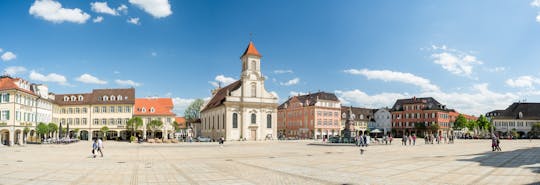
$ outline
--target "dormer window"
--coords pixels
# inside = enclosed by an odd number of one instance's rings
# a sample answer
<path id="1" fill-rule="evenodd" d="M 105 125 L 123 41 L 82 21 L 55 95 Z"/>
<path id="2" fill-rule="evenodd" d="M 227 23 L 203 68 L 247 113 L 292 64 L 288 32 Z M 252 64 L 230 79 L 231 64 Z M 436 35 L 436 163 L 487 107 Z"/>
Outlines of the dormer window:
<path id="1" fill-rule="evenodd" d="M 103 96 L 103 101 L 108 101 L 109 97 L 108 99 L 108 96 Z"/>
<path id="2" fill-rule="evenodd" d="M 64 96 L 64 101 L 69 101 L 69 97 L 68 96 Z"/>
<path id="3" fill-rule="evenodd" d="M 83 101 L 83 96 L 79 95 L 78 97 L 78 101 Z"/>
<path id="4" fill-rule="evenodd" d="M 518 117 L 519 119 L 523 118 L 523 113 L 521 112 L 518 113 Z"/>
<path id="5" fill-rule="evenodd" d="M 147 111 L 146 110 L 144 107 L 141 109 L 141 113 L 142 111 L 143 113 Z"/>
<path id="6" fill-rule="evenodd" d="M 122 101 L 122 96 L 120 95 L 118 95 L 117 98 L 118 101 Z"/>
<path id="7" fill-rule="evenodd" d="M 110 100 L 113 101 L 115 101 L 116 97 L 114 96 L 110 96 Z"/>
<path id="8" fill-rule="evenodd" d="M 155 111 L 154 107 L 151 107 L 150 112 L 152 113 L 156 112 Z"/>
<path id="9" fill-rule="evenodd" d="M 128 96 L 124 96 L 124 99 L 127 100 L 128 100 Z"/>
<path id="10" fill-rule="evenodd" d="M 76 101 L 76 97 L 75 96 L 71 96 L 71 101 Z"/>

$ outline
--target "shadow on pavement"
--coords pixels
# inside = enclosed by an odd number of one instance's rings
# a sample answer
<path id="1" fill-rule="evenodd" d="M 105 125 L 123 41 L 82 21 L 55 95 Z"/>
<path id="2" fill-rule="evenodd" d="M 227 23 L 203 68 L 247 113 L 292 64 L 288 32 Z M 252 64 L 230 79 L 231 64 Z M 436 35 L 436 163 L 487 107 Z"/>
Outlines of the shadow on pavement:
<path id="1" fill-rule="evenodd" d="M 469 159 L 458 159 L 458 161 L 462 161 L 477 162 L 482 166 L 487 166 L 501 168 L 515 168 L 524 166 L 524 168 L 529 169 L 534 173 L 540 173 L 540 147 L 530 147 L 528 148 L 509 151 L 495 152 L 491 152 L 491 151 L 478 154 L 475 154 L 479 156 Z"/>

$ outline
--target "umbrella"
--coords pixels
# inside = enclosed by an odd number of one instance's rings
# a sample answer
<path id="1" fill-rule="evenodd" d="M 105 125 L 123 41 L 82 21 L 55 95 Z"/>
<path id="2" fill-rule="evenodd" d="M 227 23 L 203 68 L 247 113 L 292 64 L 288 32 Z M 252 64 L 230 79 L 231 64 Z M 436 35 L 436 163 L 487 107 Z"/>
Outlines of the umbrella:
<path id="1" fill-rule="evenodd" d="M 382 131 L 378 129 L 375 129 L 370 132 L 372 133 L 381 133 Z"/>

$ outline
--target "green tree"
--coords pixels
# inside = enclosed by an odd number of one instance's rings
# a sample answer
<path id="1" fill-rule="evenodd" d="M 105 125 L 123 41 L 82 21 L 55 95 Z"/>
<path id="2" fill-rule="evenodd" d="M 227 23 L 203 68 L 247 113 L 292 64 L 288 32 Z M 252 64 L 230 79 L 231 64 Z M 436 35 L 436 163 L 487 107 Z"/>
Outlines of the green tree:
<path id="1" fill-rule="evenodd" d="M 152 135 L 152 138 L 154 138 L 155 131 L 156 131 L 162 128 L 163 124 L 163 122 L 159 120 L 152 120 L 151 122 L 147 124 L 147 129 L 151 131 Z"/>
<path id="2" fill-rule="evenodd" d="M 439 130 L 440 126 L 437 124 L 431 124 L 429 127 L 430 130 L 435 133 Z"/>
<path id="3" fill-rule="evenodd" d="M 41 122 L 37 125 L 36 129 L 36 133 L 42 137 L 46 134 L 49 133 L 49 128 L 47 124 Z"/>
<path id="4" fill-rule="evenodd" d="M 204 100 L 200 99 L 196 99 L 187 107 L 184 113 L 186 121 L 187 122 L 192 123 L 196 120 L 200 118 L 200 113 L 202 105 L 204 104 Z"/>
<path id="5" fill-rule="evenodd" d="M 474 132 L 477 127 L 478 127 L 477 122 L 476 120 L 470 120 L 468 121 L 466 126 L 469 131 L 473 131 Z"/>
<path id="6" fill-rule="evenodd" d="M 426 127 L 425 123 L 414 123 L 415 130 L 420 133 L 422 133 L 422 136 L 425 136 Z M 418 135 L 418 132 L 417 135 L 419 136 L 421 135 Z"/>
<path id="7" fill-rule="evenodd" d="M 531 126 L 531 131 L 529 133 L 534 136 L 539 137 L 540 135 L 540 123 L 536 123 Z"/>
<path id="8" fill-rule="evenodd" d="M 134 138 L 136 130 L 142 126 L 143 126 L 143 120 L 139 117 L 134 117 L 129 120 L 128 119 L 127 125 L 126 125 L 128 129 L 132 130 L 132 135 Z"/>
<path id="9" fill-rule="evenodd" d="M 467 119 L 461 114 L 459 114 L 454 123 L 454 125 L 453 129 L 456 130 L 461 130 L 461 129 L 466 127 L 467 123 Z"/>
<path id="10" fill-rule="evenodd" d="M 103 126 L 100 130 L 103 136 L 103 140 L 106 140 L 107 136 L 108 135 L 106 135 L 109 130 L 110 129 L 106 126 Z"/>
<path id="11" fill-rule="evenodd" d="M 173 121 L 173 124 L 172 122 L 173 126 L 172 124 L 173 127 L 175 131 L 176 132 L 180 131 L 180 127 L 178 122 L 177 121 Z"/>
<path id="12" fill-rule="evenodd" d="M 49 127 L 48 132 L 47 134 L 51 134 L 52 135 L 58 132 L 58 125 L 57 125 L 54 123 L 49 123 L 47 126 Z"/>
<path id="13" fill-rule="evenodd" d="M 481 116 L 477 119 L 478 127 L 484 130 L 490 129 L 491 125 L 491 124 L 487 119 L 487 118 L 482 115 L 479 115 Z"/>

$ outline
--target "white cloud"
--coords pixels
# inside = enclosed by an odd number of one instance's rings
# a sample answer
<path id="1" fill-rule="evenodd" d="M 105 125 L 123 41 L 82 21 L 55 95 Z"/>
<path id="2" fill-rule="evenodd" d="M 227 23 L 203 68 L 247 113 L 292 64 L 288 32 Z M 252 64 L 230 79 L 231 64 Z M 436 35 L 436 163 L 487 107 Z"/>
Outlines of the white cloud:
<path id="1" fill-rule="evenodd" d="M 104 18 L 101 16 L 99 16 L 93 19 L 94 24 L 95 23 L 99 23 L 102 22 Z"/>
<path id="2" fill-rule="evenodd" d="M 112 72 L 115 74 L 120 74 L 120 72 L 116 70 Z"/>
<path id="3" fill-rule="evenodd" d="M 2 54 L 0 58 L 4 61 L 8 61 L 11 60 L 16 59 L 16 55 L 13 53 L 9 51 L 5 52 L 4 54 Z"/>
<path id="4" fill-rule="evenodd" d="M 124 4 L 120 5 L 116 10 L 119 12 L 123 12 L 121 13 L 127 14 L 128 12 L 128 7 L 125 5 Z"/>
<path id="5" fill-rule="evenodd" d="M 65 76 L 55 73 L 51 73 L 46 75 L 39 73 L 33 70 L 30 73 L 29 78 L 32 80 L 44 82 L 48 82 L 57 83 L 61 85 L 69 85 Z"/>
<path id="6" fill-rule="evenodd" d="M 3 52 L 3 50 L 4 49 L 0 48 L 0 52 Z"/>
<path id="7" fill-rule="evenodd" d="M 539 12 L 536 17 L 536 22 L 539 22 L 540 24 L 540 12 Z"/>
<path id="8" fill-rule="evenodd" d="M 55 23 L 71 22 L 81 24 L 85 23 L 90 17 L 90 15 L 84 12 L 78 8 L 70 9 L 66 8 L 62 8 L 62 6 L 60 3 L 53 0 L 36 0 L 32 5 L 29 10 L 30 14 L 48 21 Z"/>
<path id="9" fill-rule="evenodd" d="M 171 7 L 168 0 L 129 0 L 130 3 L 142 9 L 146 12 L 150 14 L 154 17 L 157 18 L 161 18 L 166 17 L 172 14 Z"/>
<path id="10" fill-rule="evenodd" d="M 278 103 L 280 98 L 277 92 L 273 91 L 270 91 L 272 92 L 268 92 L 277 98 L 278 99 Z"/>
<path id="11" fill-rule="evenodd" d="M 415 85 L 421 87 L 423 91 L 438 91 L 439 87 L 431 83 L 430 80 L 420 77 L 410 73 L 406 73 L 398 72 L 387 70 L 377 70 L 359 69 L 361 70 L 353 69 L 348 69 L 343 72 L 355 75 L 362 75 L 370 79 L 377 79 L 382 80 L 388 82 L 392 82 L 392 81 L 410 84 Z"/>
<path id="12" fill-rule="evenodd" d="M 508 85 L 512 87 L 521 87 L 530 88 L 534 88 L 534 84 L 540 84 L 540 79 L 530 76 L 521 76 L 516 79 L 508 79 L 504 82 Z"/>
<path id="13" fill-rule="evenodd" d="M 294 96 L 305 95 L 308 93 L 302 92 L 290 91 L 289 94 L 290 96 Z"/>
<path id="14" fill-rule="evenodd" d="M 137 25 L 140 25 L 139 18 L 137 17 L 135 18 L 130 18 L 126 21 L 129 23 Z"/>
<path id="15" fill-rule="evenodd" d="M 185 111 L 185 109 L 196 99 L 186 99 L 178 97 L 173 97 L 175 98 L 172 98 L 174 106 L 174 110 L 173 111 L 178 115 L 183 115 Z"/>
<path id="16" fill-rule="evenodd" d="M 289 73 L 293 73 L 293 71 L 291 70 L 274 70 L 273 73 L 276 74 L 282 74 Z"/>
<path id="17" fill-rule="evenodd" d="M 540 0 L 533 0 L 530 4 L 530 6 L 535 7 L 540 7 Z"/>
<path id="18" fill-rule="evenodd" d="M 477 116 L 496 109 L 503 109 L 519 98 L 517 95 L 510 93 L 497 93 L 488 89 L 488 84 L 484 83 L 482 84 L 477 84 L 472 87 L 473 92 L 465 93 L 461 93 L 457 92 L 447 93 L 439 91 L 423 92 L 414 96 L 419 97 L 432 97 L 449 108 L 454 109 L 460 113 L 469 114 L 473 114 Z M 397 99 L 410 98 L 415 95 L 411 95 L 404 93 L 384 93 L 369 95 L 359 90 L 343 91 L 337 90 L 336 93 L 342 102 L 342 104 L 350 104 L 355 106 L 375 108 L 386 107 L 391 107 Z"/>
<path id="19" fill-rule="evenodd" d="M 124 86 L 128 86 L 137 87 L 143 85 L 140 83 L 138 83 L 131 80 L 121 80 L 117 79 L 116 81 L 115 79 L 115 83 L 117 83 L 119 85 Z"/>
<path id="20" fill-rule="evenodd" d="M 78 81 L 83 83 L 94 84 L 107 84 L 107 81 L 101 80 L 96 77 L 92 76 L 93 75 L 87 74 L 86 73 L 75 79 Z"/>
<path id="21" fill-rule="evenodd" d="M 299 78 L 295 78 L 293 79 L 292 79 L 286 82 L 280 82 L 280 85 L 285 86 L 289 86 L 298 84 L 300 81 L 300 79 Z"/>
<path id="22" fill-rule="evenodd" d="M 434 46 L 431 47 L 438 53 L 434 53 L 430 56 L 435 60 L 433 62 L 442 66 L 446 70 L 454 74 L 464 76 L 470 76 L 473 72 L 474 65 L 484 64 L 483 62 L 478 60 L 476 57 L 465 53 L 458 50 L 448 48 L 444 45 L 440 47 Z"/>
<path id="23" fill-rule="evenodd" d="M 506 70 L 506 68 L 504 67 L 495 67 L 493 68 L 486 69 L 490 72 L 502 72 Z"/>
<path id="24" fill-rule="evenodd" d="M 94 2 L 90 3 L 92 11 L 97 12 L 95 13 L 100 13 L 114 15 L 116 16 L 119 15 L 117 11 L 116 10 L 109 7 L 107 3 L 108 2 Z"/>
<path id="25" fill-rule="evenodd" d="M 224 87 L 236 81 L 237 80 L 231 77 L 227 77 L 223 75 L 219 75 L 215 77 L 215 81 L 210 81 L 209 83 L 213 85 L 215 87 L 219 87 L 221 84 L 221 87 Z"/>
<path id="26" fill-rule="evenodd" d="M 21 74 L 27 71 L 28 70 L 24 67 L 20 66 L 10 66 L 5 69 L 5 73 L 9 75 L 14 75 Z"/>

